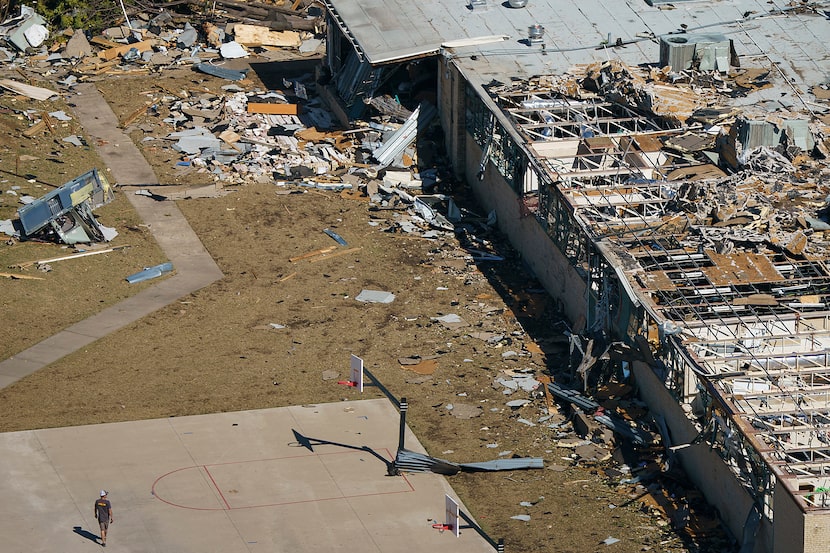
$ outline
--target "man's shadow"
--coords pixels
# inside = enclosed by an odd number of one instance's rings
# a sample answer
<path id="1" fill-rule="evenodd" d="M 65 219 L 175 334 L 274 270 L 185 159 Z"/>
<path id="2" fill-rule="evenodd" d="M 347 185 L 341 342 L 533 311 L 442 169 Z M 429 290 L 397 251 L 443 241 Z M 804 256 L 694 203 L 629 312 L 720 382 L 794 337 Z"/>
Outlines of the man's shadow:
<path id="1" fill-rule="evenodd" d="M 88 531 L 84 529 L 80 526 L 76 526 L 72 529 L 75 533 L 85 538 L 97 543 L 99 536 Z"/>

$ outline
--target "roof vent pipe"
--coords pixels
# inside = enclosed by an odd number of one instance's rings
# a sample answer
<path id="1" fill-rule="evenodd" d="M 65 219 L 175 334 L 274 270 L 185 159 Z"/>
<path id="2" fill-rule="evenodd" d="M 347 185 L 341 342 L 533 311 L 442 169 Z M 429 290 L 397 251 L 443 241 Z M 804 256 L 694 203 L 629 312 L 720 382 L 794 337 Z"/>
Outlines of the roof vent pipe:
<path id="1" fill-rule="evenodd" d="M 541 24 L 535 24 L 528 27 L 528 39 L 531 44 L 539 43 L 543 42 L 544 28 Z"/>
<path id="2" fill-rule="evenodd" d="M 508 0 L 508 3 L 511 8 L 522 8 L 526 6 L 528 1 L 529 0 Z"/>

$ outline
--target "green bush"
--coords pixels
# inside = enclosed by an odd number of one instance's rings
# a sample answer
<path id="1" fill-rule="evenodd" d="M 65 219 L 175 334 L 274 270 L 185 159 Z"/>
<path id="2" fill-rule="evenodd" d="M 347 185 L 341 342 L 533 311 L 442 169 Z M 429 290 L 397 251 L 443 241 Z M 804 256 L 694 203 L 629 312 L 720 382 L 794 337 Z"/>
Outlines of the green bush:
<path id="1" fill-rule="evenodd" d="M 46 20 L 53 32 L 65 29 L 80 29 L 96 33 L 122 19 L 120 6 L 118 2 L 99 0 L 37 0 L 33 7 L 37 13 Z M 14 9 L 19 13 L 19 8 Z"/>

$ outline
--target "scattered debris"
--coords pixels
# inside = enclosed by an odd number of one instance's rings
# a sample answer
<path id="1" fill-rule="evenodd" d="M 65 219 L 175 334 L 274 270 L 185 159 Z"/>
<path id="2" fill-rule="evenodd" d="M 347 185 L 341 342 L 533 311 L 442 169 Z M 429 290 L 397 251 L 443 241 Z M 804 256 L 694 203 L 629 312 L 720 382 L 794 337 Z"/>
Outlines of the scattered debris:
<path id="1" fill-rule="evenodd" d="M 24 269 L 35 265 L 39 268 L 48 264 L 60 261 L 68 260 L 95 255 L 119 251 L 128 248 L 128 244 L 111 248 L 88 251 L 84 251 L 74 254 L 47 259 L 19 263 L 13 266 Z"/>
<path id="2" fill-rule="evenodd" d="M 522 458 L 500 459 L 492 461 L 476 463 L 455 463 L 403 449 L 399 449 L 396 456 L 395 465 L 399 470 L 410 472 L 432 472 L 445 475 L 453 475 L 461 472 L 506 471 L 536 468 L 544 468 L 544 461 L 540 458 Z"/>
<path id="3" fill-rule="evenodd" d="M 125 279 L 131 284 L 136 283 L 156 278 L 173 271 L 173 265 L 169 261 L 152 267 L 148 267 L 139 272 L 129 276 Z"/>
<path id="4" fill-rule="evenodd" d="M 347 242 L 337 233 L 327 228 L 322 231 L 329 236 L 334 240 L 340 245 L 344 246 L 348 246 Z"/>
<path id="5" fill-rule="evenodd" d="M 46 280 L 41 277 L 37 277 L 29 275 L 10 273 L 0 272 L 0 277 L 8 278 L 13 280 L 17 279 L 28 280 Z"/>
<path id="6" fill-rule="evenodd" d="M 462 318 L 456 314 L 448 314 L 442 316 L 436 317 L 432 319 L 440 323 L 445 327 L 450 330 L 454 330 L 465 327 L 470 325 Z"/>
<path id="7" fill-rule="evenodd" d="M 386 304 L 391 303 L 395 300 L 395 295 L 389 292 L 370 290 L 362 290 L 355 298 L 356 301 L 367 303 L 379 303 Z"/>
<path id="8" fill-rule="evenodd" d="M 408 370 L 410 370 L 421 375 L 432 375 L 437 369 L 438 365 L 438 361 L 436 357 L 423 358 L 417 357 L 415 358 L 401 358 L 398 360 L 402 367 Z"/>
<path id="9" fill-rule="evenodd" d="M 453 417 L 461 419 L 469 419 L 479 417 L 482 413 L 482 409 L 480 406 L 461 403 L 455 404 L 447 404 L 445 407 Z"/>

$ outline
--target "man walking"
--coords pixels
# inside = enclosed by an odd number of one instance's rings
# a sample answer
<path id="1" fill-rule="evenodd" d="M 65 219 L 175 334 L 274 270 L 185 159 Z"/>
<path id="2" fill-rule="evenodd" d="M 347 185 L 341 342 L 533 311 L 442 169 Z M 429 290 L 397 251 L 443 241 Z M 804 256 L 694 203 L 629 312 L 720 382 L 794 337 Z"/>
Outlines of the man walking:
<path id="1" fill-rule="evenodd" d="M 113 521 L 111 502 L 107 499 L 108 492 L 105 490 L 100 490 L 100 498 L 95 502 L 94 509 L 95 516 L 99 523 L 102 543 L 102 547 L 106 547 L 106 542 L 108 527 Z"/>

